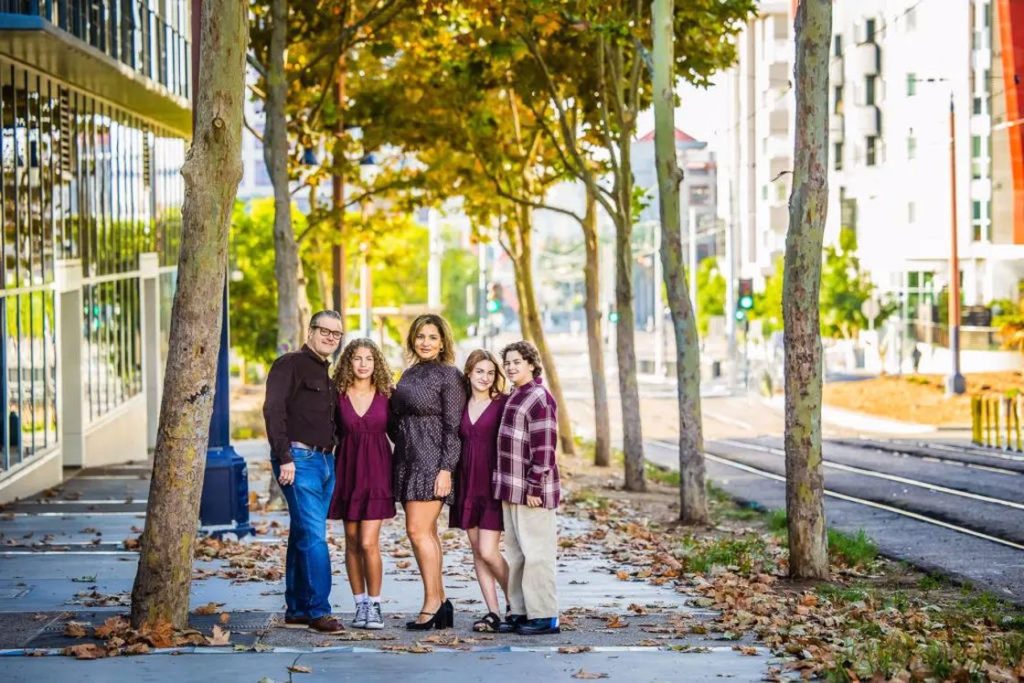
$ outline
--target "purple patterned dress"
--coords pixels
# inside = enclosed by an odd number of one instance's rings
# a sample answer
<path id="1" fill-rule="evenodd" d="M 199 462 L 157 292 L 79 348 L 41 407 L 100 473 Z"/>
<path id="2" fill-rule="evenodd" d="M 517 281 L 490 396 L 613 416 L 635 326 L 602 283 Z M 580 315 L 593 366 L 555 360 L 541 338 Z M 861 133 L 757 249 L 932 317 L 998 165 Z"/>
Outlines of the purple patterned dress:
<path id="1" fill-rule="evenodd" d="M 396 515 L 392 484 L 392 453 L 386 432 L 389 410 L 389 398 L 379 393 L 375 394 L 364 415 L 358 414 L 346 393 L 339 395 L 338 409 L 341 440 L 336 452 L 336 483 L 328 514 L 328 518 L 349 521 L 388 519 Z"/>
<path id="2" fill-rule="evenodd" d="M 498 531 L 503 531 L 503 519 L 501 501 L 493 497 L 492 477 L 497 457 L 497 435 L 507 396 L 499 396 L 490 402 L 474 423 L 470 420 L 468 408 L 464 411 L 461 424 L 462 449 L 460 462 L 455 481 L 455 501 L 449 512 L 450 527 L 466 529 L 475 528 Z"/>

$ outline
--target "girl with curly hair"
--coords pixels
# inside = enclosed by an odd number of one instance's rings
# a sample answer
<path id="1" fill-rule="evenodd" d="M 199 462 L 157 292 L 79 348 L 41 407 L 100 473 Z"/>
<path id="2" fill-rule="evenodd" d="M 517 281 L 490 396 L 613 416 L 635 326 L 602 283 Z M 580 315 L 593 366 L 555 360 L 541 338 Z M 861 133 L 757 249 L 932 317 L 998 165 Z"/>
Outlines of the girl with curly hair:
<path id="1" fill-rule="evenodd" d="M 384 627 L 381 605 L 383 570 L 379 540 L 382 521 L 396 516 L 392 484 L 392 451 L 387 435 L 390 396 L 393 390 L 391 372 L 378 346 L 371 339 L 355 339 L 346 346 L 337 364 L 333 379 L 338 395 L 338 417 L 339 443 L 336 453 L 336 485 L 327 517 L 344 521 L 346 544 L 346 569 L 355 601 L 356 612 L 353 625 L 359 628 L 380 629 Z"/>

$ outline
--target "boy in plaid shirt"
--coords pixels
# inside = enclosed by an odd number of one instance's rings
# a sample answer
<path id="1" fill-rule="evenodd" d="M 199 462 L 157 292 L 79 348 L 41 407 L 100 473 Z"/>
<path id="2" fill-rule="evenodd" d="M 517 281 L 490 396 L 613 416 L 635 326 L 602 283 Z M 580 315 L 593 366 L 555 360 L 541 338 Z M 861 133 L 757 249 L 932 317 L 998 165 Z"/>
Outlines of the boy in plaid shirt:
<path id="1" fill-rule="evenodd" d="M 560 633 L 555 583 L 557 532 L 556 510 L 560 499 L 560 482 L 555 450 L 557 434 L 557 413 L 555 401 L 541 381 L 542 368 L 537 348 L 528 341 L 518 341 L 502 349 L 503 368 L 515 387 L 505 406 L 499 430 L 497 463 L 493 478 L 495 498 L 502 500 L 506 550 L 509 567 L 508 591 L 510 615 L 499 631 L 529 635 Z"/>

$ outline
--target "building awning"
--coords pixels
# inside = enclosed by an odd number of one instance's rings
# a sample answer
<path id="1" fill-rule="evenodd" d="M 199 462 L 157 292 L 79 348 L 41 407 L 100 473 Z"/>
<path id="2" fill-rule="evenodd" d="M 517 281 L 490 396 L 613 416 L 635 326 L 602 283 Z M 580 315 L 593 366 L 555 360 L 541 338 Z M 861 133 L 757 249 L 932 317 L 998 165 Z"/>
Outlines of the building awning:
<path id="1" fill-rule="evenodd" d="M 165 127 L 185 138 L 191 137 L 192 121 L 191 104 L 187 98 L 174 94 L 164 86 L 138 73 L 131 68 L 55 26 L 44 18 L 36 16 L 0 13 L 0 54 L 61 80 L 85 92 L 96 96 Z"/>

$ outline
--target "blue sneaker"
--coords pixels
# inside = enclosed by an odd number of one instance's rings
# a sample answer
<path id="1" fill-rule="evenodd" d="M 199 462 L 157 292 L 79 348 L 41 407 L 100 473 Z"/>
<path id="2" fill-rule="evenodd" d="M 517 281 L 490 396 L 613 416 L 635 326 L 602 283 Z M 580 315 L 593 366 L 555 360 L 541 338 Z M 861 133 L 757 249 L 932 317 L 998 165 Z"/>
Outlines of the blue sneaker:
<path id="1" fill-rule="evenodd" d="M 516 632 L 520 635 L 533 635 L 556 634 L 560 633 L 559 620 L 556 616 L 551 618 L 543 618 L 529 619 L 519 622 L 516 628 Z"/>

